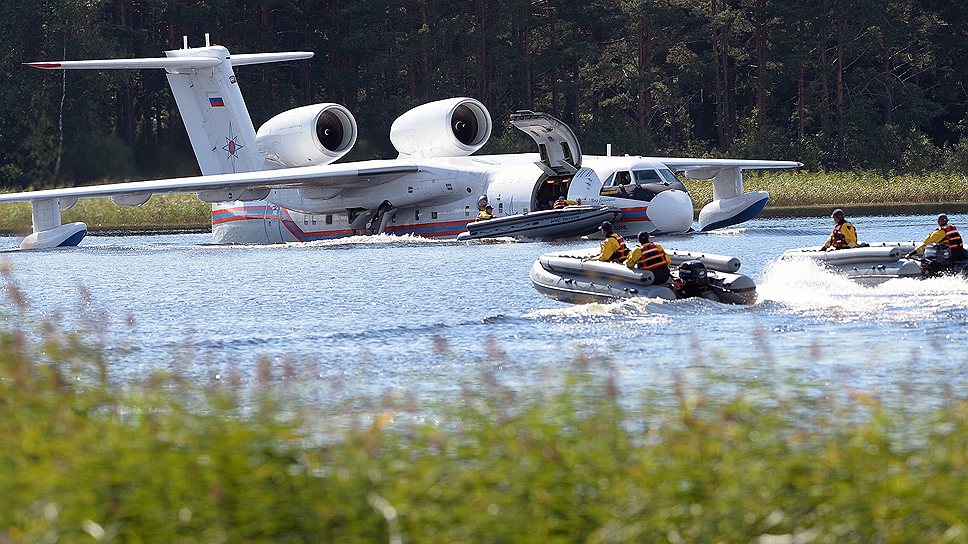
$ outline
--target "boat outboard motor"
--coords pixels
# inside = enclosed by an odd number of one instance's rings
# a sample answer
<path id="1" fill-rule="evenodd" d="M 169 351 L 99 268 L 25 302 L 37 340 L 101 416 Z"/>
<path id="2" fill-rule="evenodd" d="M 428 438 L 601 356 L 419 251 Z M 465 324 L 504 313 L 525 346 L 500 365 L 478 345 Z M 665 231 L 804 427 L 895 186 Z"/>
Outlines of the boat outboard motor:
<path id="1" fill-rule="evenodd" d="M 690 260 L 680 264 L 678 268 L 678 274 L 681 285 L 678 291 L 679 298 L 700 296 L 709 289 L 709 282 L 707 270 L 704 264 L 699 260 Z"/>
<path id="2" fill-rule="evenodd" d="M 951 258 L 951 251 L 947 244 L 939 244 L 926 245 L 921 261 L 922 274 L 926 277 L 933 277 L 941 275 L 949 271 L 953 268 L 953 262 Z"/>

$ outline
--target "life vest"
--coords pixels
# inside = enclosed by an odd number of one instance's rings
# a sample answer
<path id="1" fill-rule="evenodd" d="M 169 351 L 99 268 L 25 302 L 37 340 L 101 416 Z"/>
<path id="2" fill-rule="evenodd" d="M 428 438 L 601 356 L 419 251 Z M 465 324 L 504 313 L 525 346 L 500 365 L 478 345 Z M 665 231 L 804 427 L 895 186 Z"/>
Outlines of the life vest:
<path id="1" fill-rule="evenodd" d="M 947 225 L 940 227 L 945 233 L 945 241 L 950 249 L 964 248 L 964 246 L 962 238 L 958 232 L 957 228 L 952 225 Z"/>
<path id="2" fill-rule="evenodd" d="M 668 265 L 665 252 L 657 247 L 654 243 L 649 243 L 642 246 L 642 252 L 638 264 L 639 267 L 647 270 L 654 270 Z"/>
<path id="3" fill-rule="evenodd" d="M 626 245 L 624 238 L 618 234 L 612 233 L 606 238 L 615 238 L 619 246 L 617 250 L 613 253 L 609 259 L 610 262 L 624 262 L 628 258 L 630 251 Z"/>
<path id="4" fill-rule="evenodd" d="M 845 220 L 844 222 L 836 224 L 833 229 L 831 237 L 832 237 L 832 246 L 836 249 L 845 249 L 849 248 L 846 238 L 841 231 L 843 225 L 848 224 Z"/>

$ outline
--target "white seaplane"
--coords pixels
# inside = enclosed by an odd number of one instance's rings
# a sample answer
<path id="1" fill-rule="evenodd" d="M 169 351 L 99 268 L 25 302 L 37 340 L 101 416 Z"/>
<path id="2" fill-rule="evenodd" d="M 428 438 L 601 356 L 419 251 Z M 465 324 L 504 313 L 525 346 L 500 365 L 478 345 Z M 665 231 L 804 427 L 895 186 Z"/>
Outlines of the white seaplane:
<path id="1" fill-rule="evenodd" d="M 77 245 L 88 231 L 85 223 L 62 224 L 61 213 L 80 198 L 109 197 L 118 205 L 137 206 L 159 193 L 193 193 L 212 205 L 213 240 L 217 243 L 270 243 L 314 240 L 370 233 L 414 234 L 433 237 L 456 237 L 478 216 L 478 203 L 487 200 L 498 218 L 547 209 L 559 195 L 590 207 L 620 207 L 622 216 L 615 224 L 616 232 L 685 232 L 693 227 L 693 203 L 674 170 L 691 179 L 712 179 L 715 199 L 699 213 L 699 231 L 739 224 L 756 216 L 768 201 L 768 192 L 743 192 L 743 169 L 800 167 L 798 162 L 597 156 L 582 156 L 578 140 L 567 125 L 545 114 L 521 111 L 511 116 L 512 124 L 535 139 L 540 153 L 471 156 L 487 142 L 493 125 L 487 108 L 472 98 L 452 98 L 420 105 L 394 120 L 389 134 L 399 158 L 334 164 L 352 148 L 357 138 L 357 124 L 351 112 L 339 104 L 323 103 L 299 107 L 277 115 L 255 130 L 233 71 L 238 66 L 312 58 L 310 51 L 231 55 L 225 47 L 210 44 L 207 34 L 205 47 L 188 48 L 187 36 L 182 49 L 166 51 L 166 57 L 26 63 L 33 68 L 56 70 L 91 69 L 164 69 L 201 170 L 200 176 L 1 194 L 0 202 L 31 201 L 33 232 L 20 243 L 21 250 Z"/>

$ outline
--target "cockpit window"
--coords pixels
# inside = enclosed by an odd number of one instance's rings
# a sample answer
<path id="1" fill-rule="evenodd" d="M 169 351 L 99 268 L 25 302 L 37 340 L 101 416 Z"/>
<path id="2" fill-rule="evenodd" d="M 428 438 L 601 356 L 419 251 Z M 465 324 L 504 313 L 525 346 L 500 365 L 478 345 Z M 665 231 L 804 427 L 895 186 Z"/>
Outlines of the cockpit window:
<path id="1" fill-rule="evenodd" d="M 618 171 L 609 176 L 604 183 L 600 195 L 605 196 L 612 196 L 620 198 L 649 202 L 657 193 L 669 190 L 675 190 L 686 191 L 685 186 L 678 180 L 673 172 L 667 168 L 648 168 L 634 171 Z"/>
<path id="2" fill-rule="evenodd" d="M 679 181 L 675 174 L 669 169 L 665 168 L 661 168 L 657 170 L 664 182 L 671 183 L 678 183 Z"/>
<path id="3" fill-rule="evenodd" d="M 638 170 L 633 172 L 635 179 L 635 184 L 640 184 L 655 183 L 663 181 L 659 174 L 656 170 L 648 169 L 650 170 Z"/>
<path id="4" fill-rule="evenodd" d="M 630 172 L 626 171 L 620 171 L 612 174 L 607 178 L 602 187 L 614 187 L 624 185 L 632 184 Z"/>

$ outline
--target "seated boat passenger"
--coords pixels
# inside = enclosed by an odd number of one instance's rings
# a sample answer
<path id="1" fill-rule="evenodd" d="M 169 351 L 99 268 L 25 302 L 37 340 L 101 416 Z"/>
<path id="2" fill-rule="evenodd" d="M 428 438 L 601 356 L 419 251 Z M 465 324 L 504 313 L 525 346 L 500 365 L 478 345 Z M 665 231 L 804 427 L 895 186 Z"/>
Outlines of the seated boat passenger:
<path id="1" fill-rule="evenodd" d="M 845 249 L 858 247 L 856 228 L 850 222 L 846 221 L 844 213 L 842 209 L 835 209 L 831 215 L 835 223 L 831 234 L 821 249 L 825 251 L 829 248 L 838 249 Z"/>
<path id="2" fill-rule="evenodd" d="M 580 202 L 566 199 L 564 196 L 559 196 L 556 200 L 553 205 L 553 209 L 562 209 L 568 206 L 578 205 Z"/>
<path id="3" fill-rule="evenodd" d="M 596 256 L 586 258 L 585 260 L 596 260 L 606 262 L 624 263 L 628 257 L 629 251 L 626 245 L 623 237 L 613 232 L 613 228 L 611 222 L 607 221 L 603 221 L 599 228 L 605 237 L 602 242 L 600 254 Z"/>
<path id="4" fill-rule="evenodd" d="M 968 260 L 968 252 L 965 250 L 963 241 L 956 227 L 948 223 L 948 218 L 946 214 L 942 213 L 937 216 L 937 220 L 938 228 L 930 233 L 925 239 L 923 243 L 919 246 L 910 255 L 916 254 L 923 255 L 926 246 L 933 244 L 946 244 L 950 251 L 950 257 L 952 261 L 961 261 Z"/>
<path id="5" fill-rule="evenodd" d="M 477 217 L 476 221 L 482 221 L 489 220 L 494 218 L 493 211 L 493 206 L 487 206 L 482 210 L 480 211 Z"/>
<path id="6" fill-rule="evenodd" d="M 626 266 L 631 269 L 637 268 L 652 271 L 654 278 L 654 284 L 661 284 L 666 282 L 670 279 L 671 275 L 670 271 L 671 259 L 664 250 L 661 245 L 651 242 L 648 233 L 643 231 L 638 234 L 639 247 L 633 250 L 626 261 Z"/>

